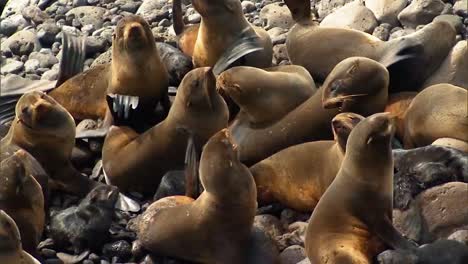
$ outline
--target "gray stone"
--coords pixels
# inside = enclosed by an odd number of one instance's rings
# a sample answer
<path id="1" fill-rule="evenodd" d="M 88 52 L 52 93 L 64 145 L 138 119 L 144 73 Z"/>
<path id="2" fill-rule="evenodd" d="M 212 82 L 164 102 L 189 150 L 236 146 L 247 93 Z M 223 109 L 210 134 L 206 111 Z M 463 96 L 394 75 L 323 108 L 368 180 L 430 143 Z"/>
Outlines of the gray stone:
<path id="1" fill-rule="evenodd" d="M 391 25 L 386 23 L 384 23 L 375 28 L 372 34 L 374 36 L 384 41 L 386 41 L 389 39 L 390 33 Z"/>
<path id="2" fill-rule="evenodd" d="M 394 210 L 393 219 L 394 225 L 398 230 L 409 238 L 420 243 L 429 243 L 438 239 L 447 237 L 456 231 L 468 229 L 468 207 L 465 206 L 468 204 L 468 197 L 467 193 L 468 187 L 468 183 L 458 182 L 451 182 L 439 186 L 433 187 L 419 194 L 411 203 L 410 207 L 406 211 Z"/>
<path id="3" fill-rule="evenodd" d="M 187 22 L 192 24 L 199 23 L 200 23 L 201 19 L 201 18 L 200 14 L 196 13 L 194 14 L 192 14 L 188 16 L 187 21 Z"/>
<path id="4" fill-rule="evenodd" d="M 274 238 L 283 234 L 284 230 L 279 219 L 273 215 L 263 214 L 264 215 L 259 215 L 255 216 L 253 226 L 262 230 L 272 238 Z"/>
<path id="5" fill-rule="evenodd" d="M 17 14 L 11 16 L 4 19 L 0 22 L 0 34 L 7 35 L 5 36 L 10 36 L 14 33 L 18 31 L 23 29 L 29 25 L 29 23 L 25 20 L 21 14 Z"/>
<path id="6" fill-rule="evenodd" d="M 318 8 L 318 13 L 320 18 L 324 18 L 325 17 L 331 13 L 336 9 L 337 9 L 343 6 L 348 3 L 352 2 L 354 0 L 322 0 L 319 5 Z"/>
<path id="7" fill-rule="evenodd" d="M 28 6 L 29 6 L 31 1 L 29 0 L 15 0 L 11 1 L 12 0 L 8 1 L 1 15 L 2 20 L 3 19 L 11 15 L 12 14 L 21 14 L 22 10 L 23 10 Z"/>
<path id="8" fill-rule="evenodd" d="M 390 40 L 401 37 L 408 35 L 415 32 L 415 30 L 411 28 L 404 28 L 406 29 L 399 28 L 395 28 L 391 31 L 389 39 Z M 393 30 L 396 29 L 398 30 Z"/>
<path id="9" fill-rule="evenodd" d="M 34 31 L 25 29 L 17 32 L 1 43 L 1 51 L 9 50 L 16 55 L 29 55 L 32 51 L 36 51 L 40 50 L 41 46 L 36 37 L 36 33 Z M 11 45 L 16 45 L 16 47 L 11 47 Z"/>
<path id="10" fill-rule="evenodd" d="M 23 69 L 24 68 L 24 64 L 23 62 L 12 59 L 7 59 L 2 63 L 1 68 L 1 73 L 2 75 L 11 74 L 16 74 L 20 73 Z"/>
<path id="11" fill-rule="evenodd" d="M 158 26 L 167 27 L 171 26 L 172 24 L 172 22 L 168 19 L 165 18 L 161 20 L 158 24 Z"/>
<path id="12" fill-rule="evenodd" d="M 60 27 L 59 27 L 53 22 L 46 22 L 48 23 L 41 24 L 38 28 L 38 32 L 37 36 L 39 40 L 43 45 L 47 46 L 51 46 L 55 41 L 57 35 L 60 31 Z"/>
<path id="13" fill-rule="evenodd" d="M 102 28 L 104 19 L 105 19 L 106 9 L 105 9 L 101 7 L 91 6 L 80 6 L 82 7 L 78 7 L 74 8 L 67 12 L 67 17 L 70 16 L 74 16 L 83 26 L 85 25 L 92 24 L 96 30 L 97 29 Z"/>
<path id="14" fill-rule="evenodd" d="M 305 251 L 306 250 L 302 247 L 297 245 L 294 245 L 287 248 L 280 254 L 279 259 L 280 264 L 296 264 L 306 258 Z"/>
<path id="15" fill-rule="evenodd" d="M 465 18 L 468 17 L 468 0 L 459 0 L 454 3 L 453 10 L 454 14 L 456 14 Z"/>
<path id="16" fill-rule="evenodd" d="M 137 11 L 141 4 L 140 2 L 126 2 L 125 4 L 120 7 L 120 10 L 132 13 L 135 13 Z"/>
<path id="17" fill-rule="evenodd" d="M 368 33 L 372 33 L 375 27 L 377 27 L 378 23 L 374 15 L 371 10 L 370 10 L 357 0 L 347 4 L 340 8 L 336 10 L 331 14 L 326 17 L 320 24 L 320 26 L 327 27 L 336 27 L 353 29 L 361 31 Z"/>
<path id="18" fill-rule="evenodd" d="M 74 7 L 86 6 L 87 4 L 87 0 L 73 0 L 72 5 Z"/>
<path id="19" fill-rule="evenodd" d="M 425 25 L 431 22 L 436 16 L 440 15 L 443 10 L 445 5 L 442 1 L 438 0 L 413 0 L 409 6 L 402 10 L 398 16 L 398 18 L 402 25 L 406 27 L 416 28 L 419 25 Z"/>
<path id="20" fill-rule="evenodd" d="M 26 62 L 24 65 L 26 74 L 27 73 L 35 73 L 36 71 L 40 66 L 40 62 L 36 59 L 31 59 L 27 61 Z"/>
<path id="21" fill-rule="evenodd" d="M 286 5 L 280 5 L 280 3 L 273 3 L 265 6 L 261 9 L 260 14 L 260 18 L 267 22 L 266 30 L 270 29 L 274 27 L 279 27 L 284 29 L 288 29 L 294 25 L 295 23 L 291 16 L 290 12 Z"/>
<path id="22" fill-rule="evenodd" d="M 88 4 L 90 5 L 94 5 L 98 4 L 100 0 L 87 0 Z"/>
<path id="23" fill-rule="evenodd" d="M 85 42 L 86 48 L 86 53 L 88 57 L 95 55 L 93 54 L 104 52 L 107 48 L 108 44 L 106 39 L 102 37 L 98 37 L 90 36 L 91 37 L 87 37 Z"/>
<path id="24" fill-rule="evenodd" d="M 32 21 L 36 24 L 40 24 L 49 19 L 49 16 L 39 8 L 36 6 L 27 6 L 22 12 L 23 17 L 27 20 Z"/>
<path id="25" fill-rule="evenodd" d="M 172 7 L 169 5 L 167 5 L 168 0 L 144 0 L 142 4 L 138 9 L 136 13 L 137 15 L 141 15 L 144 18 L 150 23 L 155 21 L 159 21 L 164 18 L 169 18 L 169 11 Z"/>
<path id="26" fill-rule="evenodd" d="M 278 65 L 283 61 L 289 61 L 289 59 L 286 46 L 285 44 L 278 44 L 280 45 L 275 45 L 273 48 L 273 63 L 277 65 Z"/>
<path id="27" fill-rule="evenodd" d="M 242 1 L 241 5 L 242 5 L 243 12 L 246 13 L 250 13 L 256 10 L 255 4 L 253 2 L 249 1 Z"/>
<path id="28" fill-rule="evenodd" d="M 30 54 L 29 59 L 37 59 L 40 63 L 40 67 L 43 68 L 49 68 L 55 64 L 59 62 L 52 52 L 51 49 L 42 49 L 38 52 L 34 52 Z"/>
<path id="29" fill-rule="evenodd" d="M 49 70 L 43 73 L 42 78 L 41 76 L 41 80 L 48 80 L 52 81 L 57 80 L 58 76 L 58 70 L 54 69 L 50 69 L 52 70 Z"/>
<path id="30" fill-rule="evenodd" d="M 400 12 L 405 8 L 407 4 L 407 0 L 366 0 L 365 3 L 366 7 L 370 9 L 374 14 L 377 20 L 381 23 L 387 23 L 391 25 L 396 26 L 400 24 L 397 17 Z"/>
<path id="31" fill-rule="evenodd" d="M 110 63 L 112 59 L 112 49 L 109 49 L 109 50 L 103 53 L 96 58 L 91 65 L 90 68 L 92 68 L 98 65 L 107 64 L 105 63 Z"/>

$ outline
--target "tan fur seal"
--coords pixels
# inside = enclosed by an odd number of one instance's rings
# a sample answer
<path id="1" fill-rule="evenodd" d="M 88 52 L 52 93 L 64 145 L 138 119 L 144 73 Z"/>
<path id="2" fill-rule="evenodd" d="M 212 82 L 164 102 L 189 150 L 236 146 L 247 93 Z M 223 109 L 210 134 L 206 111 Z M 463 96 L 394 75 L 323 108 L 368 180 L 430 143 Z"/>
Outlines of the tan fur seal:
<path id="1" fill-rule="evenodd" d="M 305 101 L 317 91 L 314 81 L 306 69 L 301 66 L 291 65 L 280 66 L 264 69 L 260 69 L 247 66 L 242 66 L 234 67 L 225 71 L 217 77 L 217 87 L 230 96 L 234 101 L 238 105 L 242 108 L 242 114 L 251 124 L 256 126 L 276 121 Z"/>
<path id="2" fill-rule="evenodd" d="M 381 64 L 373 60 L 363 57 L 350 57 L 338 63 L 326 78 L 322 89 L 324 89 L 322 100 L 323 107 L 327 109 L 336 108 L 348 110 L 351 109 L 355 112 L 366 116 L 383 111 L 387 102 L 388 96 L 389 75 L 387 69 Z M 365 104 L 355 99 L 359 97 L 361 101 L 365 100 Z"/>
<path id="3" fill-rule="evenodd" d="M 371 35 L 357 30 L 337 28 L 320 27 L 318 21 L 313 20 L 310 10 L 310 0 L 284 0 L 290 10 L 293 18 L 297 24 L 290 30 L 286 44 L 291 63 L 304 66 L 316 81 L 324 80 L 337 64 L 348 57 L 357 56 L 366 57 L 380 62 L 389 69 L 391 80 L 390 90 L 395 92 L 407 89 L 415 90 L 433 73 L 446 57 L 455 42 L 456 31 L 447 21 L 436 21 L 426 26 L 422 29 L 412 34 L 385 42 Z M 441 34 L 445 38 L 440 38 Z"/>
<path id="4" fill-rule="evenodd" d="M 392 248 L 403 249 L 413 248 L 412 244 L 403 237 L 392 225 L 393 183 L 393 158 L 390 144 L 394 131 L 392 121 L 388 113 L 380 113 L 371 116 L 360 122 L 352 131 L 348 139 L 345 156 L 340 169 L 335 179 L 319 201 L 310 218 L 307 230 L 305 244 L 307 256 L 312 263 L 341 263 L 368 264 L 372 263 L 372 258 L 382 251 L 385 245 Z"/>
<path id="5" fill-rule="evenodd" d="M 259 127 L 252 125 L 248 119 L 240 116 L 231 123 L 229 127 L 236 141 L 239 145 L 239 150 L 241 161 L 248 165 L 252 165 L 287 147 L 305 142 L 312 141 L 332 139 L 333 135 L 330 124 L 331 120 L 340 112 L 351 112 L 363 115 L 367 115 L 383 111 L 387 102 L 388 90 L 388 73 L 385 68 L 378 63 L 369 59 L 360 57 L 349 58 L 338 64 L 325 81 L 324 85 L 306 101 L 275 122 L 266 126 Z M 245 111 L 240 104 L 241 111 Z M 228 93 L 232 90 L 227 88 Z"/>
<path id="6" fill-rule="evenodd" d="M 118 94 L 140 97 L 139 107 L 145 108 L 145 113 L 154 110 L 156 104 L 167 96 L 168 88 L 168 73 L 158 53 L 151 30 L 147 22 L 139 16 L 132 15 L 122 18 L 117 25 L 113 36 L 112 55 L 112 63 L 95 67 L 70 79 L 59 87 L 50 92 L 50 95 L 66 108 L 74 118 L 80 120 L 89 118 L 94 119 L 104 119 L 108 110 L 106 99 L 106 94 Z"/>
<path id="7" fill-rule="evenodd" d="M 128 127 L 112 127 L 105 140 L 103 148 L 103 166 L 109 181 L 123 192 L 133 190 L 153 195 L 157 188 L 163 175 L 168 171 L 183 168 L 188 135 L 181 128 L 187 130 L 196 137 L 195 146 L 203 146 L 212 135 L 227 125 L 228 117 L 228 112 L 226 104 L 223 99 L 216 91 L 216 80 L 210 68 L 196 68 L 185 76 L 179 88 L 174 102 L 166 119 L 152 128 L 140 135 Z"/>
<path id="8" fill-rule="evenodd" d="M 34 167 L 25 165 L 29 154 L 23 150 L 19 150 L 6 159 L 2 159 L 0 167 L 1 174 L 0 179 L 0 209 L 5 211 L 14 219 L 18 226 L 21 234 L 23 248 L 28 252 L 32 254 L 36 254 L 36 248 L 41 238 L 45 223 L 45 215 L 44 198 L 40 184 L 35 180 L 34 175 L 46 175 L 40 166 Z"/>
<path id="9" fill-rule="evenodd" d="M 467 103 L 468 97 L 466 89 L 448 84 L 438 84 L 425 89 L 415 97 L 407 110 L 404 123 L 405 125 L 405 131 L 404 142 L 405 148 L 411 148 L 429 145 L 436 140 L 440 138 L 451 138 L 466 142 L 468 142 L 468 132 Z"/>
<path id="10" fill-rule="evenodd" d="M 40 264 L 40 262 L 27 253 L 28 252 L 23 251 L 21 243 L 22 243 L 20 233 L 16 224 L 12 218 L 4 211 L 0 209 L 0 263 L 30 264 Z"/>
<path id="11" fill-rule="evenodd" d="M 192 4 L 195 9 L 202 16 L 200 25 L 189 27 L 185 32 L 182 19 L 181 0 L 176 0 L 173 2 L 174 12 L 174 28 L 177 35 L 179 35 L 179 45 L 185 53 L 193 57 L 194 67 L 199 67 L 208 66 L 213 67 L 224 53 L 228 49 L 237 41 L 244 37 L 259 37 L 259 44 L 263 50 L 245 56 L 241 64 L 261 68 L 265 68 L 271 66 L 272 58 L 272 43 L 268 34 L 264 29 L 257 27 L 253 27 L 244 17 L 240 1 L 234 0 L 222 0 L 218 1 L 198 0 L 193 0 Z M 193 46 L 193 51 L 190 50 Z"/>
<path id="12" fill-rule="evenodd" d="M 349 134 L 354 127 L 364 118 L 359 115 L 351 113 L 341 113 L 332 120 L 332 124 L 335 141 L 327 140 L 311 142 L 293 146 L 283 150 L 260 162 L 251 167 L 250 170 L 255 180 L 257 187 L 258 199 L 260 203 L 270 203 L 275 200 L 285 205 L 289 208 L 301 211 L 312 211 L 322 195 L 334 179 L 341 165 L 344 155 L 347 141 Z"/>
<path id="13" fill-rule="evenodd" d="M 404 123 L 406 112 L 415 96 L 417 95 L 417 92 L 399 92 L 401 93 L 390 94 L 384 112 L 389 112 L 395 117 L 396 131 L 395 135 L 398 139 L 403 140 L 404 134 L 405 134 Z"/>
<path id="14" fill-rule="evenodd" d="M 59 104 L 51 97 L 41 92 L 31 92 L 23 95 L 18 102 L 16 106 L 16 116 L 8 133 L 1 141 L 0 145 L 3 151 L 15 146 L 23 149 L 30 153 L 42 166 L 50 177 L 50 181 L 54 184 L 51 188 L 56 188 L 68 192 L 80 195 L 84 195 L 90 191 L 96 183 L 81 175 L 72 165 L 70 160 L 73 147 L 75 143 L 75 124 L 71 115 Z"/>
<path id="15" fill-rule="evenodd" d="M 219 263 L 229 264 L 248 263 L 275 263 L 273 262 L 251 262 L 249 254 L 249 242 L 252 235 L 252 229 L 257 207 L 255 182 L 247 167 L 239 161 L 235 145 L 227 129 L 223 129 L 212 137 L 203 148 L 200 164 L 200 179 L 205 190 L 193 203 L 167 208 L 163 208 L 157 211 L 148 211 L 142 216 L 137 235 L 143 247 L 155 254 L 166 256 L 172 256 L 191 261 L 210 264 Z"/>

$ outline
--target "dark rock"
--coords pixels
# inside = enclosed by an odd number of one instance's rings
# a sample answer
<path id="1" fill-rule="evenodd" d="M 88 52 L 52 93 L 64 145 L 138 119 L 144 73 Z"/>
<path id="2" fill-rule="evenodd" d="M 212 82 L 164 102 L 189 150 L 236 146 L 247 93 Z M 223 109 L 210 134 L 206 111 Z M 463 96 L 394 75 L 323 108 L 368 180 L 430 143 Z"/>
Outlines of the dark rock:
<path id="1" fill-rule="evenodd" d="M 282 264 L 296 264 L 306 258 L 305 251 L 303 247 L 295 245 L 294 245 L 287 248 L 280 254 L 279 258 L 279 262 Z"/>
<path id="2" fill-rule="evenodd" d="M 185 175 L 184 171 L 169 171 L 164 175 L 158 188 L 154 196 L 153 200 L 156 201 L 160 199 L 168 196 L 181 195 L 185 195 Z"/>
<path id="3" fill-rule="evenodd" d="M 30 24 L 25 20 L 21 14 L 16 14 L 18 15 L 13 15 L 9 17 L 2 19 L 0 23 L 0 34 L 2 34 L 6 36 L 10 36 L 14 33 L 24 28 Z"/>
<path id="4" fill-rule="evenodd" d="M 128 260 L 128 259 L 131 255 L 132 249 L 131 245 L 126 241 L 125 240 L 121 240 L 113 243 L 107 244 L 104 245 L 103 250 L 103 254 L 109 257 L 117 257 L 121 260 Z"/>
<path id="5" fill-rule="evenodd" d="M 259 215 L 255 216 L 253 226 L 261 230 L 262 230 L 272 238 L 276 238 L 276 237 L 281 235 L 284 233 L 284 229 L 282 225 L 282 224 L 278 218 L 272 215 L 269 215 L 265 214 L 267 215 Z"/>
<path id="6" fill-rule="evenodd" d="M 49 47 L 55 42 L 56 36 L 60 31 L 60 29 L 56 24 L 52 22 L 48 22 L 43 24 L 39 26 L 38 31 L 38 35 L 37 35 L 40 42 L 44 45 Z"/>
<path id="7" fill-rule="evenodd" d="M 52 258 L 56 257 L 56 251 L 51 249 L 46 248 L 42 248 L 44 249 L 41 249 L 40 254 L 45 258 Z"/>
<path id="8" fill-rule="evenodd" d="M 105 38 L 99 37 L 89 36 L 91 37 L 87 37 L 85 42 L 86 48 L 86 53 L 89 58 L 97 53 L 99 53 L 103 52 L 107 49 L 108 43 L 107 45 L 107 41 Z"/>
<path id="9" fill-rule="evenodd" d="M 183 78 L 189 71 L 193 69 L 193 66 L 191 58 L 184 54 L 178 49 L 168 44 L 159 42 L 156 45 L 160 56 L 170 76 L 169 81 L 170 86 L 178 86 Z"/>

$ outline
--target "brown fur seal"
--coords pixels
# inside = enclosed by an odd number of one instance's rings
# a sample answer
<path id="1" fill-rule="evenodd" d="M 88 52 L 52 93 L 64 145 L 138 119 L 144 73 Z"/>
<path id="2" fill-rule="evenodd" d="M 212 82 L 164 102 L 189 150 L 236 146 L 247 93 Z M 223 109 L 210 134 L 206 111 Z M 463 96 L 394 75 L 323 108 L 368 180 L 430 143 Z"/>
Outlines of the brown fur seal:
<path id="1" fill-rule="evenodd" d="M 308 225 L 305 242 L 306 252 L 308 257 L 312 263 L 351 263 L 368 264 L 372 263 L 372 258 L 382 251 L 384 245 L 399 249 L 413 248 L 412 244 L 404 238 L 392 225 L 393 164 L 391 147 L 390 145 L 394 130 L 391 118 L 388 113 L 379 113 L 371 116 L 360 122 L 352 131 L 348 139 L 345 157 L 336 178 L 323 195 L 313 212 Z"/>
<path id="2" fill-rule="evenodd" d="M 350 112 L 365 115 L 383 111 L 387 102 L 388 90 L 388 71 L 378 63 L 365 58 L 356 57 L 347 59 L 337 65 L 325 81 L 324 85 L 313 95 L 300 105 L 292 110 L 279 120 L 267 126 L 257 127 L 253 125 L 245 118 L 237 118 L 230 124 L 229 128 L 239 145 L 240 160 L 248 165 L 252 165 L 268 157 L 281 150 L 290 146 L 310 141 L 324 140 L 333 138 L 330 122 L 339 112 Z"/>
<path id="3" fill-rule="evenodd" d="M 355 125 L 363 119 L 362 116 L 351 113 L 341 113 L 332 120 L 333 129 L 335 140 L 309 142 L 287 148 L 260 162 L 251 167 L 250 170 L 256 182 L 259 202 L 272 202 L 269 196 L 290 208 L 302 211 L 312 211 L 322 195 L 334 179 L 340 167 L 344 156 L 346 144 L 349 134 Z"/>
<path id="4" fill-rule="evenodd" d="M 404 123 L 405 127 L 404 143 L 405 148 L 409 148 L 429 145 L 436 140 L 440 138 L 451 138 L 466 142 L 468 142 L 467 93 L 466 89 L 448 84 L 439 84 L 427 88 L 421 92 L 415 97 L 407 110 Z"/>
<path id="5" fill-rule="evenodd" d="M 103 148 L 103 166 L 109 181 L 123 192 L 133 190 L 153 195 L 157 188 L 163 175 L 168 171 L 184 168 L 184 155 L 187 145 L 187 133 L 183 132 L 180 128 L 188 129 L 196 138 L 195 146 L 203 146 L 212 135 L 227 125 L 228 117 L 228 112 L 226 104 L 216 90 L 216 80 L 210 68 L 205 67 L 192 70 L 184 78 L 179 88 L 174 102 L 166 119 L 152 128 L 140 135 L 128 127 L 112 127 L 105 140 Z"/>
<path id="6" fill-rule="evenodd" d="M 284 0 L 290 10 L 293 18 L 297 23 L 289 32 L 286 45 L 291 62 L 305 67 L 316 81 L 324 80 L 337 64 L 348 57 L 357 56 L 366 57 L 380 62 L 385 66 L 389 68 L 391 84 L 390 91 L 399 91 L 405 89 L 418 89 L 422 82 L 430 76 L 443 61 L 455 43 L 456 30 L 447 21 L 437 21 L 412 34 L 386 42 L 366 33 L 351 29 L 320 27 L 318 22 L 312 19 L 309 0 Z M 441 34 L 445 38 L 440 38 Z"/>
<path id="7" fill-rule="evenodd" d="M 388 99 L 388 95 L 389 75 L 387 69 L 379 63 L 370 59 L 362 57 L 350 57 L 338 63 L 326 78 L 322 89 L 324 89 L 322 100 L 323 107 L 327 109 L 335 108 L 344 109 L 351 109 L 355 112 L 366 116 L 383 111 Z M 365 104 L 355 99 L 359 97 L 361 101 L 365 100 Z"/>
<path id="8" fill-rule="evenodd" d="M 241 3 L 237 0 L 222 0 L 218 1 L 198 0 L 193 0 L 192 4 L 195 9 L 202 16 L 200 26 L 193 26 L 184 30 L 180 0 L 173 1 L 174 15 L 174 28 L 177 35 L 179 35 L 179 45 L 184 52 L 193 57 L 194 67 L 213 66 L 217 63 L 226 50 L 231 49 L 234 43 L 244 37 L 259 37 L 259 44 L 264 50 L 246 55 L 242 60 L 241 64 L 255 67 L 264 68 L 271 66 L 272 58 L 272 43 L 268 34 L 264 29 L 252 26 L 246 19 L 243 14 Z"/>
<path id="9" fill-rule="evenodd" d="M 396 121 L 396 131 L 395 136 L 402 140 L 404 136 L 404 123 L 406 112 L 412 101 L 417 94 L 417 92 L 399 92 L 401 93 L 390 94 L 384 112 L 388 112 L 392 114 L 396 118 L 395 123 Z"/>
<path id="10" fill-rule="evenodd" d="M 23 251 L 21 243 L 22 243 L 20 233 L 16 224 L 12 218 L 6 214 L 6 212 L 0 209 L 0 263 L 30 264 L 40 264 L 40 262 L 27 253 L 28 252 Z"/>
<path id="11" fill-rule="evenodd" d="M 36 167 L 26 166 L 25 160 L 29 154 L 23 150 L 19 150 L 6 159 L 2 159 L 0 167 L 1 174 L 0 179 L 0 209 L 5 211 L 14 219 L 18 226 L 21 234 L 23 248 L 31 254 L 36 254 L 36 247 L 40 241 L 45 224 L 45 217 L 44 198 L 40 184 L 35 179 L 32 175 L 46 175 L 40 166 Z"/>
<path id="12" fill-rule="evenodd" d="M 228 264 L 249 263 L 249 242 L 252 235 L 253 223 L 257 207 L 255 182 L 247 167 L 239 161 L 235 145 L 227 129 L 223 129 L 212 137 L 203 148 L 200 164 L 200 178 L 205 191 L 193 203 L 160 209 L 156 212 L 148 211 L 142 215 L 137 234 L 142 246 L 153 253 L 160 255 L 177 257 L 182 259 L 204 263 L 223 263 Z M 274 263 L 261 261 L 256 263 Z"/>
<path id="13" fill-rule="evenodd" d="M 280 66 L 264 69 L 260 69 L 247 66 L 238 66 L 225 71 L 217 77 L 217 88 L 228 94 L 233 99 L 236 104 L 242 108 L 242 114 L 252 125 L 259 126 L 276 121 L 280 119 L 289 112 L 312 96 L 317 91 L 314 81 L 306 69 L 301 66 L 291 65 Z"/>
<path id="14" fill-rule="evenodd" d="M 80 195 L 84 195 L 90 191 L 96 183 L 81 175 L 72 165 L 70 160 L 72 151 L 75 144 L 75 124 L 71 115 L 59 104 L 51 97 L 41 92 L 31 92 L 23 95 L 18 102 L 16 108 L 16 116 L 6 137 L 1 140 L 0 144 L 2 151 L 10 148 L 16 146 L 25 150 L 38 160 L 49 176 L 54 188 Z"/>
<path id="15" fill-rule="evenodd" d="M 50 92 L 50 95 L 66 108 L 74 118 L 80 120 L 89 118 L 94 119 L 104 119 L 108 110 L 106 99 L 106 94 L 119 94 L 139 97 L 139 105 L 145 113 L 153 111 L 157 103 L 167 97 L 168 87 L 168 73 L 158 53 L 151 30 L 147 22 L 139 16 L 131 15 L 121 19 L 117 25 L 113 39 L 112 52 L 112 63 L 100 65 L 74 77 L 67 81 L 59 87 Z"/>

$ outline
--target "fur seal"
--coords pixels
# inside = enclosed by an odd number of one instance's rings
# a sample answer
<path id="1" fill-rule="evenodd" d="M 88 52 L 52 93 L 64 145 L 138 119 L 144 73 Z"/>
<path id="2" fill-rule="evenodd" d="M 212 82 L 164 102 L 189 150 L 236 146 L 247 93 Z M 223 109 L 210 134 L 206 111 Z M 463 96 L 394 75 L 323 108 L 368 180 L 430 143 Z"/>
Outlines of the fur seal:
<path id="1" fill-rule="evenodd" d="M 0 209 L 0 262 L 3 263 L 28 264 L 41 264 L 38 260 L 34 258 L 25 251 L 23 251 L 21 243 L 22 243 L 20 233 L 16 224 L 12 218 L 4 211 Z"/>
<path id="2" fill-rule="evenodd" d="M 423 81 L 431 75 L 443 61 L 455 43 L 456 32 L 452 25 L 445 21 L 435 21 L 415 33 L 399 38 L 385 42 L 369 34 L 357 30 L 338 28 L 320 27 L 318 21 L 313 20 L 310 9 L 310 0 L 284 0 L 297 24 L 289 32 L 286 44 L 291 63 L 304 66 L 316 81 L 323 81 L 336 65 L 341 61 L 349 57 L 357 56 L 366 57 L 380 62 L 389 69 L 391 79 L 390 90 L 394 92 L 408 89 L 417 90 Z M 439 38 L 443 34 L 445 38 Z"/>
<path id="3" fill-rule="evenodd" d="M 264 69 L 260 69 L 248 66 L 242 66 L 234 67 L 225 71 L 217 77 L 217 88 L 228 94 L 233 100 L 242 110 L 242 114 L 252 125 L 259 126 L 273 122 L 278 120 L 312 96 L 317 90 L 314 81 L 306 69 L 301 66 L 291 65 L 280 66 Z"/>
<path id="4" fill-rule="evenodd" d="M 2 159 L 0 167 L 1 174 L 0 179 L 0 209 L 3 210 L 13 218 L 17 224 L 21 235 L 23 248 L 28 252 L 32 254 L 36 254 L 36 247 L 40 241 L 45 224 L 45 217 L 44 196 L 40 185 L 33 176 L 41 175 L 45 175 L 43 169 L 36 163 L 37 166 L 28 165 L 26 159 L 30 158 L 28 153 L 23 150 L 19 150 L 9 157 Z"/>
<path id="5" fill-rule="evenodd" d="M 212 135 L 227 125 L 228 119 L 228 112 L 226 104 L 223 99 L 216 91 L 216 80 L 210 68 L 206 67 L 192 70 L 185 76 L 180 85 L 174 102 L 165 120 L 140 135 L 128 127 L 112 127 L 105 140 L 103 148 L 103 167 L 110 183 L 119 187 L 120 191 L 125 192 L 131 190 L 138 191 L 152 196 L 157 188 L 163 175 L 170 170 L 182 169 L 184 165 L 184 155 L 187 145 L 188 134 L 182 130 L 187 130 L 196 137 L 194 146 L 203 146 Z"/>
<path id="6" fill-rule="evenodd" d="M 151 114 L 158 103 L 166 100 L 168 89 L 168 73 L 160 58 L 149 24 L 142 18 L 135 15 L 123 17 L 118 23 L 113 36 L 112 53 L 112 63 L 100 65 L 90 69 L 70 79 L 59 87 L 50 92 L 51 96 L 66 108 L 76 120 L 91 119 L 104 119 L 108 110 L 106 99 L 106 94 L 117 94 L 129 96 L 135 96 L 139 98 L 138 109 L 145 114 Z"/>
<path id="7" fill-rule="evenodd" d="M 153 253 L 166 256 L 172 256 L 191 261 L 203 263 L 250 263 L 249 248 L 249 242 L 252 235 L 253 223 L 257 207 L 255 182 L 247 167 L 239 161 L 235 145 L 227 129 L 223 129 L 210 138 L 204 147 L 201 155 L 200 168 L 200 179 L 205 190 L 193 203 L 167 208 L 163 208 L 157 211 L 148 210 L 142 215 L 137 234 L 142 246 Z M 260 261 L 254 263 L 274 263 Z"/>
<path id="8" fill-rule="evenodd" d="M 279 120 L 266 126 L 258 127 L 251 124 L 247 118 L 237 118 L 230 124 L 229 128 L 238 144 L 241 161 L 250 166 L 262 160 L 287 147 L 305 142 L 312 141 L 332 139 L 333 135 L 330 123 L 333 118 L 341 112 L 352 112 L 357 114 L 366 115 L 383 111 L 387 102 L 388 90 L 388 73 L 380 64 L 369 59 L 363 58 L 348 58 L 337 65 L 336 69 L 327 78 L 323 86 L 307 100 L 289 112 Z M 244 111 L 241 104 L 241 111 Z"/>
<path id="9" fill-rule="evenodd" d="M 114 207 L 119 195 L 117 187 L 106 185 L 100 185 L 95 188 L 82 200 L 78 206 L 73 206 L 59 212 L 51 217 L 50 228 L 50 234 L 58 246 L 65 246 L 72 245 L 76 254 L 86 249 L 101 249 L 104 243 L 108 237 L 114 211 Z"/>
<path id="10" fill-rule="evenodd" d="M 373 60 L 363 57 L 351 57 L 345 59 L 337 64 L 326 78 L 323 84 L 323 90 L 322 105 L 325 109 L 338 108 L 348 112 L 351 108 L 354 112 L 367 116 L 383 111 L 387 102 L 388 96 L 389 74 L 386 68 L 381 64 Z M 357 100 L 355 100 L 359 97 L 367 102 L 364 104 Z"/>
<path id="11" fill-rule="evenodd" d="M 380 113 L 371 116 L 362 121 L 352 130 L 347 142 L 345 157 L 336 178 L 325 192 L 314 210 L 308 224 L 305 241 L 306 253 L 312 263 L 372 263 L 372 258 L 382 251 L 384 245 L 397 249 L 409 249 L 415 247 L 392 226 L 393 164 L 391 146 L 391 141 L 394 131 L 391 116 L 387 113 Z"/>
<path id="12" fill-rule="evenodd" d="M 453 138 L 464 142 L 468 142 L 467 97 L 468 99 L 467 90 L 463 88 L 448 84 L 438 84 L 425 89 L 415 96 L 406 113 L 404 124 L 405 128 L 404 142 L 405 148 L 409 148 L 429 145 L 436 140 L 440 138 Z"/>
<path id="13" fill-rule="evenodd" d="M 184 52 L 193 58 L 194 67 L 214 66 L 226 52 L 232 50 L 238 45 L 234 45 L 238 41 L 244 38 L 257 38 L 257 45 L 264 49 L 247 55 L 242 60 L 241 65 L 251 66 L 261 68 L 271 67 L 272 58 L 272 42 L 267 32 L 262 28 L 252 26 L 244 17 L 240 1 L 234 0 L 209 1 L 207 0 L 193 0 L 192 4 L 194 8 L 201 16 L 201 24 L 185 28 L 182 13 L 180 0 L 173 0 L 174 25 L 174 29 L 179 39 L 179 45 Z"/>
<path id="14" fill-rule="evenodd" d="M 254 178 L 257 187 L 258 199 L 260 203 L 271 203 L 272 201 L 269 196 L 290 208 L 301 211 L 312 211 L 322 195 L 334 179 L 341 165 L 344 155 L 349 134 L 355 125 L 364 118 L 359 115 L 351 113 L 341 113 L 332 119 L 332 124 L 335 141 L 330 140 L 316 141 L 293 146 L 283 150 L 249 168 Z"/>
<path id="15" fill-rule="evenodd" d="M 84 195 L 90 191 L 97 183 L 83 176 L 72 166 L 70 158 L 75 142 L 75 124 L 71 115 L 59 104 L 51 97 L 41 92 L 31 92 L 23 95 L 19 100 L 16 106 L 16 116 L 8 133 L 0 142 L 1 150 L 5 151 L 16 146 L 29 152 L 42 166 L 49 176 L 49 182 L 53 184 L 52 188 L 80 195 Z"/>

